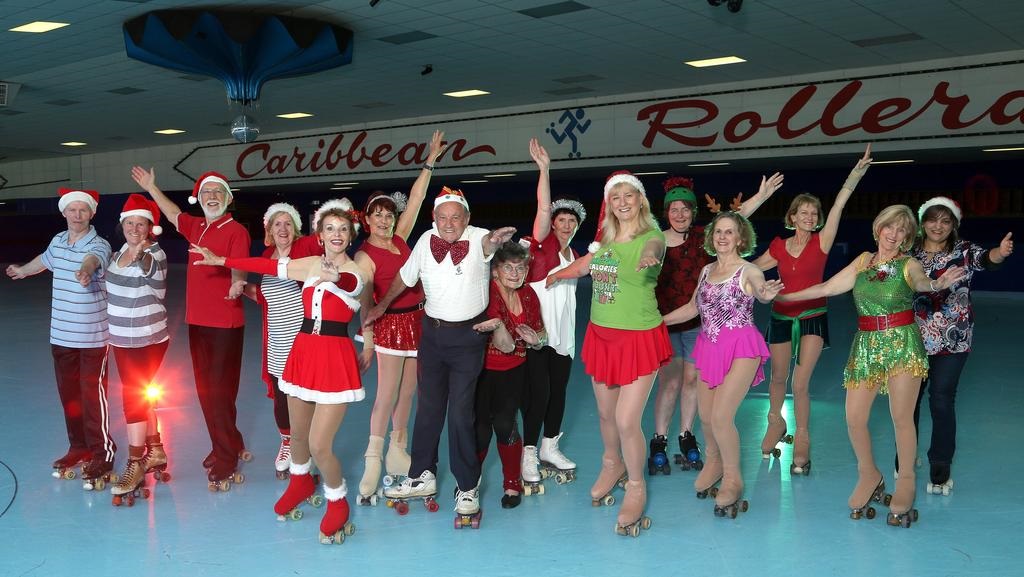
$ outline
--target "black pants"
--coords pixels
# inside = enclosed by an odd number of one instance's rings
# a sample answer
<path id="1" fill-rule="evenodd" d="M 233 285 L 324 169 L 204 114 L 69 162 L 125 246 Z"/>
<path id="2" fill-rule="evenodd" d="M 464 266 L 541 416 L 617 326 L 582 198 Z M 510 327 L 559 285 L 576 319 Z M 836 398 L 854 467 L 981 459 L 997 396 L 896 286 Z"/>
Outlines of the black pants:
<path id="1" fill-rule="evenodd" d="M 948 465 L 952 463 L 956 447 L 956 425 L 955 400 L 960 377 L 969 353 L 968 352 L 945 355 L 929 355 L 929 377 L 922 382 L 914 415 L 915 429 L 919 422 L 921 403 L 927 389 L 928 391 L 929 405 L 932 422 L 932 433 L 928 457 L 930 463 Z"/>
<path id="2" fill-rule="evenodd" d="M 113 462 L 116 446 L 109 432 L 109 409 L 107 399 L 107 347 L 89 348 L 71 348 L 51 344 L 51 349 L 59 397 L 62 405 L 70 447 L 77 449 L 88 448 L 92 453 L 93 459 Z"/>
<path id="3" fill-rule="evenodd" d="M 210 438 L 216 464 L 214 468 L 219 470 L 234 469 L 239 453 L 244 447 L 243 439 L 236 425 L 236 402 L 239 385 L 244 332 L 244 327 L 230 328 L 207 327 L 189 324 L 189 344 L 197 393 Z"/>
<path id="4" fill-rule="evenodd" d="M 437 473 L 438 451 L 440 437 L 447 415 L 450 467 L 460 489 L 469 490 L 477 486 L 480 475 L 480 464 L 477 456 L 474 420 L 476 381 L 482 370 L 486 345 L 489 335 L 477 333 L 470 325 L 458 327 L 436 327 L 428 317 L 424 317 L 422 333 L 417 358 L 418 386 L 415 421 L 413 431 L 410 476 L 416 478 L 425 470 Z"/>
<path id="5" fill-rule="evenodd" d="M 276 425 L 280 431 L 290 431 L 290 423 L 288 411 L 287 395 L 279 388 L 279 378 L 272 375 L 269 375 L 273 384 L 273 408 Z"/>
<path id="6" fill-rule="evenodd" d="M 509 445 L 515 443 L 519 438 L 517 424 L 517 413 L 519 409 L 526 372 L 525 363 L 506 371 L 484 370 L 477 383 L 476 398 L 476 435 L 477 451 L 482 454 L 486 453 L 489 447 L 493 430 L 499 444 Z"/>
<path id="7" fill-rule="evenodd" d="M 539 350 L 527 349 L 527 375 L 522 404 L 524 428 L 523 441 L 526 446 L 537 446 L 542 424 L 545 436 L 552 439 L 560 433 L 564 414 L 567 389 L 572 363 L 571 357 L 557 353 L 553 348 L 546 346 Z"/>

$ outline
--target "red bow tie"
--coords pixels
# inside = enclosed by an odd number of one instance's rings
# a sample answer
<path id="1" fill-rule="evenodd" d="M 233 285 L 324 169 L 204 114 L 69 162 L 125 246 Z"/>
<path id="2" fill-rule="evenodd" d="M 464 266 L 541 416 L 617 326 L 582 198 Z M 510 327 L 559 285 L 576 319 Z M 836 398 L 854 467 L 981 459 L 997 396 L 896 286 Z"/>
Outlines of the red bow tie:
<path id="1" fill-rule="evenodd" d="M 446 254 L 450 252 L 453 264 L 458 265 L 468 254 L 470 246 L 468 240 L 462 240 L 454 242 L 449 242 L 437 236 L 432 235 L 430 238 L 430 244 L 431 252 L 436 262 L 440 264 L 443 260 Z"/>

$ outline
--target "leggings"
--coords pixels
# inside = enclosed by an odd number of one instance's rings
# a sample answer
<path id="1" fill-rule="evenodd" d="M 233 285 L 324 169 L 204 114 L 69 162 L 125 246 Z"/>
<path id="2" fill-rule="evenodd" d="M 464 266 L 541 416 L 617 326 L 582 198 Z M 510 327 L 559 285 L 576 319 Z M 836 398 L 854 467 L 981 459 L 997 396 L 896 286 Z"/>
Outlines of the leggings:
<path id="1" fill-rule="evenodd" d="M 527 378 L 523 391 L 522 410 L 523 414 L 524 444 L 528 446 L 537 446 L 542 426 L 546 437 L 553 438 L 560 433 L 565 409 L 567 388 L 572 364 L 572 357 L 558 353 L 551 347 L 546 346 L 539 350 L 528 349 L 527 354 Z"/>
<path id="2" fill-rule="evenodd" d="M 489 447 L 492 429 L 499 444 L 513 444 L 518 438 L 516 419 L 519 408 L 526 371 L 525 363 L 514 368 L 502 371 L 484 369 L 477 383 L 476 400 L 476 429 L 478 454 L 485 453 Z"/>
<path id="3" fill-rule="evenodd" d="M 287 395 L 280 390 L 279 383 L 279 377 L 270 374 L 274 394 L 273 401 L 273 406 L 275 421 L 278 429 L 282 431 L 290 431 L 290 423 L 288 411 L 288 406 Z"/>

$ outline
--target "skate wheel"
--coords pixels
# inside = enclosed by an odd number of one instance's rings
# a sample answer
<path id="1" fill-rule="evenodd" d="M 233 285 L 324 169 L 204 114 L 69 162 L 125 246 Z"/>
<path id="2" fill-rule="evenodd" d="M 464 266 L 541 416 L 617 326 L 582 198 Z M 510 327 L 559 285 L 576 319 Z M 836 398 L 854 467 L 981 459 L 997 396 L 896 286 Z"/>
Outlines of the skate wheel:
<path id="1" fill-rule="evenodd" d="M 230 480 L 225 479 L 217 483 L 217 489 L 221 491 L 226 492 L 230 490 L 231 484 Z"/>
<path id="2" fill-rule="evenodd" d="M 244 474 L 240 473 L 241 472 L 237 472 L 232 475 L 232 479 L 234 483 L 239 484 L 243 483 L 245 479 Z"/>
<path id="3" fill-rule="evenodd" d="M 889 506 L 891 502 L 892 496 L 891 494 L 885 494 L 883 498 L 882 497 L 882 501 L 885 506 Z"/>
<path id="4" fill-rule="evenodd" d="M 171 480 L 171 474 L 165 471 L 162 471 L 157 478 L 158 478 L 160 482 L 167 483 Z"/>
<path id="5" fill-rule="evenodd" d="M 525 496 L 529 496 L 533 495 L 533 491 L 531 486 L 529 485 L 525 485 L 523 489 L 523 495 Z"/>
<path id="6" fill-rule="evenodd" d="M 302 519 L 303 515 L 302 511 L 296 508 L 291 511 L 288 515 L 288 518 L 294 521 L 298 521 L 298 520 Z"/>
<path id="7" fill-rule="evenodd" d="M 397 502 L 394 506 L 397 513 L 401 516 L 406 515 L 409 511 L 409 507 L 407 503 L 403 502 Z"/>
<path id="8" fill-rule="evenodd" d="M 722 508 L 716 505 L 714 509 L 714 515 L 717 517 L 724 517 L 725 515 L 725 510 Z"/>
<path id="9" fill-rule="evenodd" d="M 238 456 L 240 460 L 244 462 L 248 462 L 252 461 L 253 457 L 252 453 L 249 451 L 244 449 L 239 452 Z"/>
<path id="10" fill-rule="evenodd" d="M 93 490 L 97 491 L 101 491 L 105 488 L 105 483 L 103 479 L 102 478 L 98 479 L 97 479 L 93 485 Z"/>
<path id="11" fill-rule="evenodd" d="M 567 483 L 567 479 L 565 475 L 561 473 L 557 473 L 555 477 L 556 483 L 560 485 Z"/>
<path id="12" fill-rule="evenodd" d="M 313 495 L 308 498 L 309 504 L 314 507 L 318 508 L 322 506 L 324 502 L 324 498 L 320 495 Z"/>
<path id="13" fill-rule="evenodd" d="M 919 514 L 917 509 L 912 509 L 910 512 L 910 517 L 913 522 L 917 522 L 919 517 Z"/>
<path id="14" fill-rule="evenodd" d="M 651 518 L 647 517 L 643 517 L 640 521 L 640 527 L 645 530 L 649 530 L 652 524 L 652 522 Z"/>
<path id="15" fill-rule="evenodd" d="M 112 499 L 112 505 L 116 507 L 122 506 L 121 505 L 123 501 L 122 497 L 119 495 L 114 495 Z"/>
<path id="16" fill-rule="evenodd" d="M 208 490 L 211 492 L 217 492 L 218 490 L 218 483 L 214 482 L 210 481 L 212 482 L 208 482 Z"/>
<path id="17" fill-rule="evenodd" d="M 391 499 L 387 499 L 384 505 L 388 508 L 392 508 L 395 506 L 396 502 Z"/>
<path id="18" fill-rule="evenodd" d="M 621 526 L 616 523 L 614 527 L 614 529 L 615 533 L 621 536 L 625 536 L 627 534 L 626 529 L 626 528 Z"/>
<path id="19" fill-rule="evenodd" d="M 288 478 L 289 476 L 288 471 L 276 471 L 275 475 L 278 480 L 284 480 Z"/>
<path id="20" fill-rule="evenodd" d="M 853 520 L 858 520 L 861 518 L 862 514 L 860 510 L 858 509 L 852 509 L 850 513 L 850 518 Z"/>
<path id="21" fill-rule="evenodd" d="M 390 487 L 394 484 L 394 478 L 390 475 L 385 475 L 382 479 L 382 484 L 385 488 Z"/>
<path id="22" fill-rule="evenodd" d="M 63 473 L 63 478 L 67 480 L 71 480 L 75 479 L 77 475 L 75 471 L 73 470 L 68 470 Z"/>
<path id="23" fill-rule="evenodd" d="M 462 521 L 460 517 L 456 516 L 454 520 L 454 527 L 457 531 L 458 530 L 462 529 Z"/>
<path id="24" fill-rule="evenodd" d="M 470 523 L 470 527 L 473 529 L 479 529 L 480 525 L 480 519 L 478 518 L 473 518 Z"/>
<path id="25" fill-rule="evenodd" d="M 609 494 L 605 496 L 601 499 L 601 503 L 605 506 L 612 506 L 616 502 L 614 496 Z"/>
<path id="26" fill-rule="evenodd" d="M 439 506 L 437 502 L 432 499 L 427 499 L 429 500 L 425 500 L 425 506 L 428 511 L 433 513 L 439 511 Z"/>
<path id="27" fill-rule="evenodd" d="M 735 519 L 737 517 L 738 511 L 737 506 L 734 504 L 728 508 L 729 516 L 731 519 Z"/>
<path id="28" fill-rule="evenodd" d="M 875 518 L 876 514 L 876 510 L 873 507 L 869 506 L 866 511 L 866 516 L 868 520 Z"/>
<path id="29" fill-rule="evenodd" d="M 129 494 L 126 499 L 126 503 L 128 507 L 133 507 L 135 503 L 135 498 L 133 495 Z"/>
<path id="30" fill-rule="evenodd" d="M 789 434 L 787 434 L 780 440 L 783 442 L 787 444 L 792 444 L 793 442 L 793 435 Z"/>
<path id="31" fill-rule="evenodd" d="M 145 499 L 149 499 L 151 495 L 151 491 L 147 488 L 143 488 L 142 493 L 142 497 Z"/>
<path id="32" fill-rule="evenodd" d="M 775 458 L 779 458 L 781 455 L 781 449 L 777 448 L 774 448 L 771 452 L 771 453 Z"/>
<path id="33" fill-rule="evenodd" d="M 638 537 L 640 533 L 640 525 L 637 523 L 633 523 L 629 528 L 629 535 L 634 538 Z"/>
<path id="34" fill-rule="evenodd" d="M 538 487 L 537 494 L 540 495 L 544 495 L 545 493 L 545 489 L 544 485 L 539 485 Z"/>
<path id="35" fill-rule="evenodd" d="M 354 524 L 348 521 L 343 528 L 344 535 L 348 536 L 352 536 L 355 532 L 356 528 Z"/>

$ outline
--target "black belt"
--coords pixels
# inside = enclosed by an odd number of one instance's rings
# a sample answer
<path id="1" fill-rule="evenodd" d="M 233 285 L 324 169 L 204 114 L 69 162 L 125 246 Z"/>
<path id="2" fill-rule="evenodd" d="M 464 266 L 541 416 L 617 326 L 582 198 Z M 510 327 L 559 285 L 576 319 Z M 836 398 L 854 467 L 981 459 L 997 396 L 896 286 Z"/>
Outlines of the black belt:
<path id="1" fill-rule="evenodd" d="M 348 337 L 348 323 L 346 322 L 323 320 L 319 321 L 319 329 L 315 330 L 316 321 L 309 318 L 304 318 L 301 325 L 300 332 L 317 335 L 339 337 Z"/>
<path id="2" fill-rule="evenodd" d="M 427 324 L 436 328 L 440 327 L 453 328 L 470 327 L 484 320 L 485 316 L 483 311 L 474 318 L 462 321 L 458 321 L 452 322 L 434 318 L 424 314 L 424 322 Z"/>
<path id="3" fill-rule="evenodd" d="M 393 308 L 389 308 L 384 312 L 387 314 L 402 314 L 416 311 L 424 309 L 425 301 L 421 301 L 415 305 L 408 307 Z"/>

